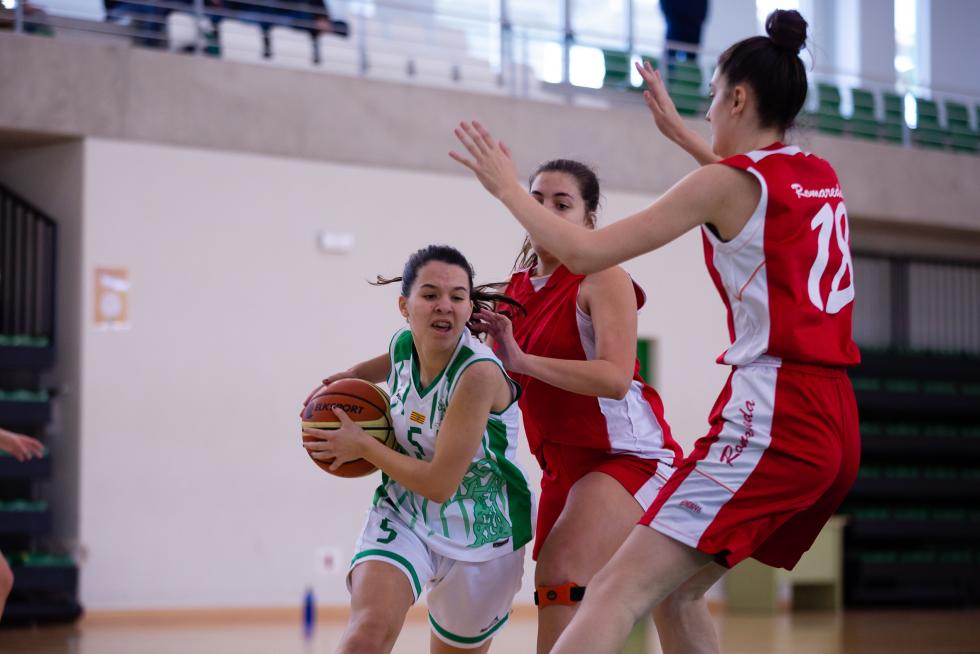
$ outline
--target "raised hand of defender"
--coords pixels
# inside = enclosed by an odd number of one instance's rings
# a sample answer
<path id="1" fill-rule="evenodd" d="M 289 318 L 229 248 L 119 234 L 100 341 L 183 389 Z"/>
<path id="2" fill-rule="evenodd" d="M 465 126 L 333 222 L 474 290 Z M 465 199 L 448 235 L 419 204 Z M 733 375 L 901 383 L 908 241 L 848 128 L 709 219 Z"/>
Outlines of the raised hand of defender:
<path id="1" fill-rule="evenodd" d="M 649 61 L 635 63 L 636 68 L 645 82 L 647 88 L 642 94 L 660 132 L 669 139 L 676 142 L 687 129 L 669 94 L 659 71 L 653 69 Z"/>
<path id="2" fill-rule="evenodd" d="M 677 144 L 703 165 L 721 160 L 713 151 L 709 144 L 685 124 L 667 90 L 665 84 L 659 71 L 654 70 L 649 61 L 635 64 L 647 87 L 643 96 L 658 129 L 665 137 Z"/>
<path id="3" fill-rule="evenodd" d="M 341 409 L 334 407 L 333 411 L 341 423 L 341 427 L 337 429 L 326 430 L 306 427 L 302 429 L 303 433 L 318 440 L 304 442 L 304 446 L 314 459 L 325 462 L 333 459 L 329 470 L 335 470 L 345 463 L 358 459 L 363 458 L 364 446 L 371 438 L 362 428 L 352 421 L 346 413 Z"/>
<path id="4" fill-rule="evenodd" d="M 513 335 L 512 323 L 506 315 L 486 310 L 480 310 L 473 314 L 472 326 L 475 331 L 488 334 L 494 341 L 494 351 L 508 371 L 515 373 L 523 373 L 524 369 L 523 363 L 526 355 L 521 349 Z"/>
<path id="5" fill-rule="evenodd" d="M 44 450 L 44 445 L 38 440 L 28 436 L 0 429 L 0 450 L 4 450 L 12 455 L 20 462 L 43 456 Z"/>
<path id="6" fill-rule="evenodd" d="M 470 158 L 453 151 L 449 152 L 450 157 L 472 171 L 487 191 L 499 199 L 504 191 L 515 186 L 520 188 L 520 183 L 510 150 L 503 142 L 496 141 L 489 132 L 478 122 L 463 121 L 453 132 L 470 155 Z"/>

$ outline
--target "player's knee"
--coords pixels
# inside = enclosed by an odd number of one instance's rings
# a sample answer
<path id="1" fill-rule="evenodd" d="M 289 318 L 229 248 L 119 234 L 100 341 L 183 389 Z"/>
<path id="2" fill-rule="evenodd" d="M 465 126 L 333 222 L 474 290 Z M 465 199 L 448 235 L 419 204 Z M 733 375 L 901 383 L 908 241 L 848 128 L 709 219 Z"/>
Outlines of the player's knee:
<path id="1" fill-rule="evenodd" d="M 353 618 L 345 634 L 343 646 L 340 650 L 346 654 L 374 653 L 380 651 L 387 651 L 396 639 L 399 631 L 398 627 L 382 616 L 368 612 Z"/>
<path id="2" fill-rule="evenodd" d="M 704 589 L 681 586 L 670 594 L 653 609 L 654 620 L 659 624 L 666 624 L 675 619 L 692 611 L 701 610 L 706 606 L 705 593 Z"/>
<path id="3" fill-rule="evenodd" d="M 535 569 L 535 585 L 556 585 L 572 581 L 582 585 L 587 584 L 595 566 L 594 558 L 590 559 L 588 553 L 572 544 L 552 543 L 550 537 L 539 555 Z"/>

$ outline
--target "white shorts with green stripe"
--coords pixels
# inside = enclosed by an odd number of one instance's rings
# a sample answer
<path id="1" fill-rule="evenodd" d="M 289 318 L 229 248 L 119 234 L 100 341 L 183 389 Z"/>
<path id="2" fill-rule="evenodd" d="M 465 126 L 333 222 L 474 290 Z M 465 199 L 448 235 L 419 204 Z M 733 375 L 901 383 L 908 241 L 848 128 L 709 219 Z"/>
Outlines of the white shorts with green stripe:
<path id="1" fill-rule="evenodd" d="M 508 621 L 514 597 L 520 589 L 523 575 L 524 550 L 512 551 L 486 562 L 468 562 L 451 559 L 436 553 L 390 508 L 383 504 L 370 509 L 365 526 L 355 547 L 355 552 L 347 578 L 347 587 L 351 590 L 351 573 L 358 564 L 368 561 L 379 561 L 390 564 L 404 573 L 417 601 L 423 589 L 427 589 L 427 603 L 431 628 L 437 637 L 448 644 L 460 648 L 477 648 L 491 638 Z"/>

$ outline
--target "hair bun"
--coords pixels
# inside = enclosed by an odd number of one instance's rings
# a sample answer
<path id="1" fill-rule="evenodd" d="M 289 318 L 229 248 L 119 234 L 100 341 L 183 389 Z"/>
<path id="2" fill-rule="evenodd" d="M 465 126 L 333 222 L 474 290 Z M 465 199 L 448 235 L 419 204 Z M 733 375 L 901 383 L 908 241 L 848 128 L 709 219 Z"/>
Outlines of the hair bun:
<path id="1" fill-rule="evenodd" d="M 777 9 L 770 13 L 766 20 L 765 28 L 768 35 L 776 47 L 790 51 L 795 55 L 800 51 L 805 43 L 808 24 L 799 12 L 795 10 L 781 10 Z"/>

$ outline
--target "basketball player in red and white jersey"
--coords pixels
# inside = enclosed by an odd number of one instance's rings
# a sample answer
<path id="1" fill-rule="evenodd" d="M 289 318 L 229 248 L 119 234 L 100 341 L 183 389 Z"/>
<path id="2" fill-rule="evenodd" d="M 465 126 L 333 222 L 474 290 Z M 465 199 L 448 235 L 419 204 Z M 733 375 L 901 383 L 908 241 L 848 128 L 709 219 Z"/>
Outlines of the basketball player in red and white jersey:
<path id="1" fill-rule="evenodd" d="M 711 429 L 665 485 L 653 505 L 608 564 L 594 577 L 584 602 L 552 652 L 617 652 L 635 621 L 670 594 L 694 595 L 702 593 L 730 567 L 750 556 L 772 566 L 792 568 L 845 497 L 856 476 L 860 450 L 856 404 L 845 368 L 860 362 L 851 334 L 853 283 L 846 210 L 837 176 L 827 162 L 782 142 L 804 101 L 808 82 L 798 53 L 805 41 L 807 24 L 797 11 L 775 11 L 767 18 L 767 34 L 738 42 L 722 54 L 710 86 L 713 97 L 707 116 L 712 128 L 712 152 L 700 145 L 677 117 L 659 76 L 649 69 L 640 70 L 649 85 L 645 97 L 661 129 L 705 165 L 680 181 L 647 209 L 595 232 L 554 218 L 522 190 L 508 150 L 478 124 L 464 123 L 455 131 L 471 157 L 453 153 L 519 220 L 534 240 L 579 274 L 599 270 L 658 248 L 699 225 L 704 236 L 706 263 L 726 306 L 732 343 L 719 359 L 734 368 L 711 413 Z M 707 639 L 701 651 L 718 651 Z"/>
<path id="2" fill-rule="evenodd" d="M 573 274 L 557 258 L 528 238 L 515 264 L 515 270 L 504 293 L 523 305 L 528 313 L 511 312 L 511 317 L 484 310 L 474 317 L 494 341 L 495 351 L 524 391 L 519 401 L 530 449 L 540 463 L 543 475 L 533 555 L 535 559 L 535 601 L 539 609 L 537 649 L 541 653 L 549 652 L 579 604 L 593 575 L 606 563 L 656 497 L 682 452 L 670 435 L 659 394 L 640 377 L 636 355 L 637 313 L 646 296 L 623 269 L 615 267 L 587 275 Z M 540 165 L 530 179 L 530 195 L 552 213 L 575 224 L 594 228 L 601 191 L 595 171 L 578 161 L 556 159 Z M 683 610 L 700 611 L 710 621 L 702 599 Z"/>

